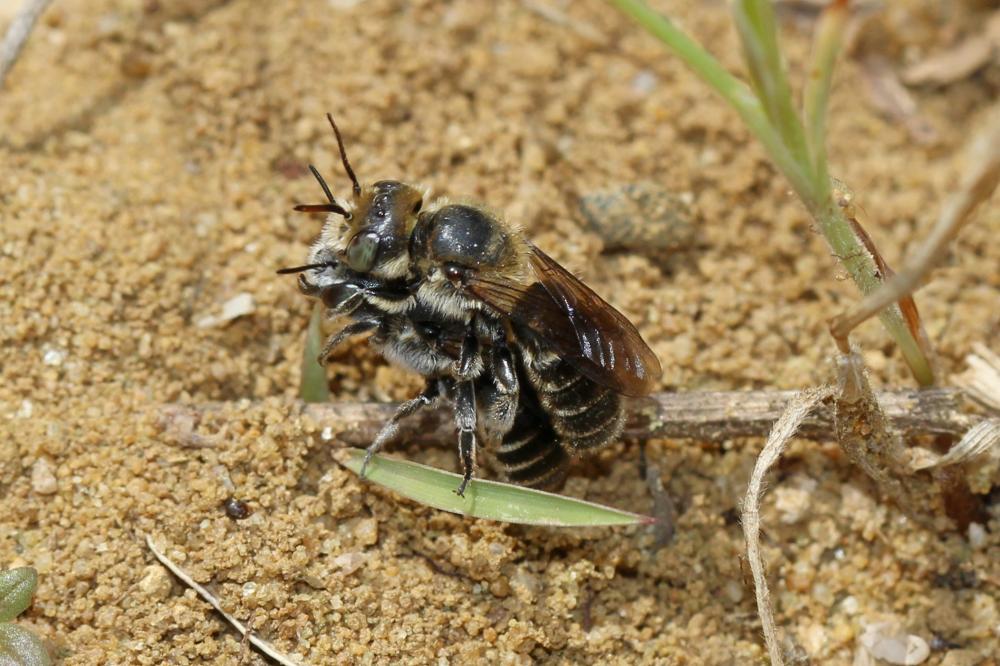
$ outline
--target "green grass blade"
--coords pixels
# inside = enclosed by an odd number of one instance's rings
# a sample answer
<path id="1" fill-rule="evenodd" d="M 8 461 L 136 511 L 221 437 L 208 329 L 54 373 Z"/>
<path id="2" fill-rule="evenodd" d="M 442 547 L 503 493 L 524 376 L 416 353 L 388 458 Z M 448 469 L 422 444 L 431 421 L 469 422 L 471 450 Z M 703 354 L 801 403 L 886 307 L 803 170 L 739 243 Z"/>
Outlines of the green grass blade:
<path id="1" fill-rule="evenodd" d="M 666 17 L 655 12 L 642 0 L 608 0 L 629 16 L 661 42 L 729 103 L 751 131 L 763 144 L 767 152 L 778 168 L 788 178 L 796 192 L 805 197 L 812 195 L 814 182 L 808 164 L 798 161 L 789 149 L 779 131 L 773 126 L 756 94 L 751 88 L 728 72 L 708 51 L 679 29 Z"/>
<path id="2" fill-rule="evenodd" d="M 317 358 L 323 347 L 324 342 L 321 327 L 323 316 L 323 306 L 317 302 L 314 308 L 307 331 L 301 366 L 301 379 L 299 395 L 304 402 L 328 402 L 330 397 L 325 368 L 317 362 Z"/>
<path id="3" fill-rule="evenodd" d="M 879 286 L 877 266 L 858 239 L 831 195 L 829 178 L 818 176 L 819 172 L 826 172 L 825 150 L 821 164 L 806 145 L 805 130 L 802 120 L 795 116 L 790 93 L 779 98 L 789 106 L 775 116 L 779 119 L 774 125 L 771 117 L 754 90 L 728 73 L 703 47 L 678 29 L 670 20 L 649 8 L 643 0 L 608 0 L 660 41 L 731 105 L 754 135 L 759 139 L 778 170 L 782 172 L 815 220 L 835 255 L 840 259 L 863 294 L 867 294 Z M 755 45 L 760 63 L 768 61 L 779 64 L 783 86 L 787 90 L 787 78 L 778 48 L 773 11 L 765 0 L 734 0 L 734 14 L 739 22 L 739 8 L 745 8 L 741 37 Z M 897 306 L 892 306 L 880 312 L 880 320 L 899 347 L 914 376 L 921 385 L 933 385 L 934 377 L 929 358 L 908 328 Z M 826 121 L 825 112 L 829 83 L 828 79 L 806 94 L 813 96 L 805 122 L 809 123 L 810 141 L 813 145 L 823 145 Z M 831 57 L 829 69 L 832 70 L 835 43 L 820 44 L 827 52 L 821 57 Z M 779 128 L 781 118 L 790 113 L 793 121 Z M 789 142 L 786 133 L 791 128 L 793 141 Z M 755 35 L 772 37 L 757 39 Z M 775 53 L 769 57 L 767 49 Z"/>
<path id="4" fill-rule="evenodd" d="M 744 48 L 745 57 L 754 87 L 772 124 L 781 135 L 788 149 L 798 163 L 809 164 L 802 123 L 796 112 L 787 75 L 787 68 L 780 49 L 777 24 L 771 1 L 751 0 L 735 0 L 732 4 L 734 20 Z"/>
<path id="5" fill-rule="evenodd" d="M 21 567 L 0 572 L 0 622 L 10 622 L 31 605 L 31 600 L 37 586 L 38 578 L 37 573 L 32 567 Z"/>
<path id="6" fill-rule="evenodd" d="M 511 523 L 565 527 L 572 527 L 649 524 L 655 522 L 653 518 L 551 493 L 493 481 L 473 479 L 466 490 L 464 498 L 455 494 L 462 476 L 419 464 L 376 455 L 366 470 L 366 479 L 390 489 L 409 499 L 442 510 L 472 517 Z M 338 462 L 359 475 L 365 454 L 363 450 L 350 448 L 337 453 Z"/>
<path id="7" fill-rule="evenodd" d="M 51 665 L 51 660 L 41 640 L 29 630 L 14 624 L 0 624 L 0 665 L 7 666 L 47 666 Z"/>
<path id="8" fill-rule="evenodd" d="M 803 96 L 803 114 L 806 131 L 806 140 L 818 184 L 826 187 L 819 193 L 824 199 L 829 193 L 829 175 L 826 150 L 826 125 L 828 100 L 834 66 L 840 47 L 848 16 L 847 0 L 835 0 L 823 11 L 817 28 Z"/>

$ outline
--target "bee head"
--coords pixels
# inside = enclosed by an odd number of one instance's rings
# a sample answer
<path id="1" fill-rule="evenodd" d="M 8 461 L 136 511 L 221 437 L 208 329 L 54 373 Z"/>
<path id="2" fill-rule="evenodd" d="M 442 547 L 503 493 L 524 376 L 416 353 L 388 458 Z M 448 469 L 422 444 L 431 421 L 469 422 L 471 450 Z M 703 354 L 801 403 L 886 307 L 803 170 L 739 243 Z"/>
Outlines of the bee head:
<path id="1" fill-rule="evenodd" d="M 343 242 L 343 258 L 349 268 L 360 273 L 373 273 L 380 277 L 391 279 L 405 276 L 408 266 L 408 241 L 423 203 L 423 192 L 414 187 L 401 182 L 386 180 L 363 187 L 360 194 L 355 196 L 348 227 Z"/>
<path id="2" fill-rule="evenodd" d="M 362 186 L 350 165 L 340 132 L 331 115 L 326 114 L 336 136 L 343 166 L 352 183 L 352 201 L 345 205 L 338 202 L 317 170 L 310 164 L 310 169 L 324 190 L 329 203 L 295 206 L 296 210 L 308 212 L 327 212 L 332 214 L 322 234 L 320 244 L 329 248 L 339 260 L 354 272 L 389 279 L 405 276 L 408 266 L 408 241 L 423 203 L 424 191 L 398 181 L 378 181 L 371 185 Z M 340 221 L 333 219 L 332 215 L 342 217 Z"/>

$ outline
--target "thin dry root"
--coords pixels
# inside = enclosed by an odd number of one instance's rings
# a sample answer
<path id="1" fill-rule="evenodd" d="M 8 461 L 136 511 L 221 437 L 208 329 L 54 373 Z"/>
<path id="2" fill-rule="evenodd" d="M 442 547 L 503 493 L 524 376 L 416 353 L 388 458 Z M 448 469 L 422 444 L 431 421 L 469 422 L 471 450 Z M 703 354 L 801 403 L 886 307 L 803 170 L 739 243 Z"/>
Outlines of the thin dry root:
<path id="1" fill-rule="evenodd" d="M 785 662 L 782 646 L 783 642 L 778 634 L 766 579 L 765 568 L 759 545 L 760 523 L 759 507 L 763 491 L 763 479 L 770 467 L 775 463 L 798 428 L 814 408 L 834 392 L 829 386 L 804 391 L 795 397 L 775 424 L 767 441 L 758 458 L 751 476 L 743 506 L 742 523 L 747 545 L 748 562 L 753 576 L 758 610 L 766 643 L 772 664 L 782 666 Z"/>

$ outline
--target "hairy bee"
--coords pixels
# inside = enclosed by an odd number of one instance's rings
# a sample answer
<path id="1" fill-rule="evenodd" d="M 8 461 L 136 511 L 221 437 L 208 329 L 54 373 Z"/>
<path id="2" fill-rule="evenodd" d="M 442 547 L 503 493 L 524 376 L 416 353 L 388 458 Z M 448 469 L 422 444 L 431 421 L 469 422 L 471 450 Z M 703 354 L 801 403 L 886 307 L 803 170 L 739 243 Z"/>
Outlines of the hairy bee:
<path id="1" fill-rule="evenodd" d="M 328 114 L 353 191 L 352 200 L 340 204 L 316 169 L 310 165 L 329 202 L 296 206 L 297 211 L 330 213 L 306 265 L 279 271 L 299 274 L 300 291 L 321 299 L 332 315 L 344 315 L 352 321 L 328 339 L 319 360 L 323 362 L 335 347 L 353 335 L 364 334 L 388 360 L 423 375 L 428 382 L 419 396 L 402 404 L 369 447 L 366 460 L 396 434 L 400 420 L 443 396 L 454 404 L 463 479 L 457 491 L 462 496 L 474 472 L 478 440 L 489 442 L 511 480 L 531 487 L 556 488 L 564 481 L 570 455 L 602 446 L 620 435 L 624 419 L 623 397 L 648 395 L 661 373 L 659 361 L 626 318 L 497 215 L 479 206 L 438 201 L 425 205 L 423 190 L 394 180 L 362 186 L 349 163 L 339 129 Z"/>

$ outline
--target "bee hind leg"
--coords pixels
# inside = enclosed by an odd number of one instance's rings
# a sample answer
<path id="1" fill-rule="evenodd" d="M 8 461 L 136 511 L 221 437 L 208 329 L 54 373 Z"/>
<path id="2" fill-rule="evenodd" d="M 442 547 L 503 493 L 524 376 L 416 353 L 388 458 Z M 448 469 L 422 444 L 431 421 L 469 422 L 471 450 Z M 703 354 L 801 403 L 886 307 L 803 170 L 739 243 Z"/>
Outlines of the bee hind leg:
<path id="1" fill-rule="evenodd" d="M 423 407 L 431 405 L 439 395 L 439 385 L 437 380 L 428 380 L 423 391 L 416 397 L 401 404 L 391 418 L 383 426 L 371 444 L 366 450 L 365 456 L 360 473 L 360 477 L 364 478 L 368 466 L 374 454 L 378 452 L 385 443 L 395 437 L 399 430 L 399 424 L 401 420 L 415 413 Z"/>
<path id="2" fill-rule="evenodd" d="M 472 381 L 462 381 L 456 387 L 455 405 L 456 409 L 456 421 L 459 431 L 459 453 L 463 468 L 463 478 L 456 492 L 460 497 L 464 497 L 465 489 L 473 477 L 476 453 L 476 406 L 474 385 Z"/>

